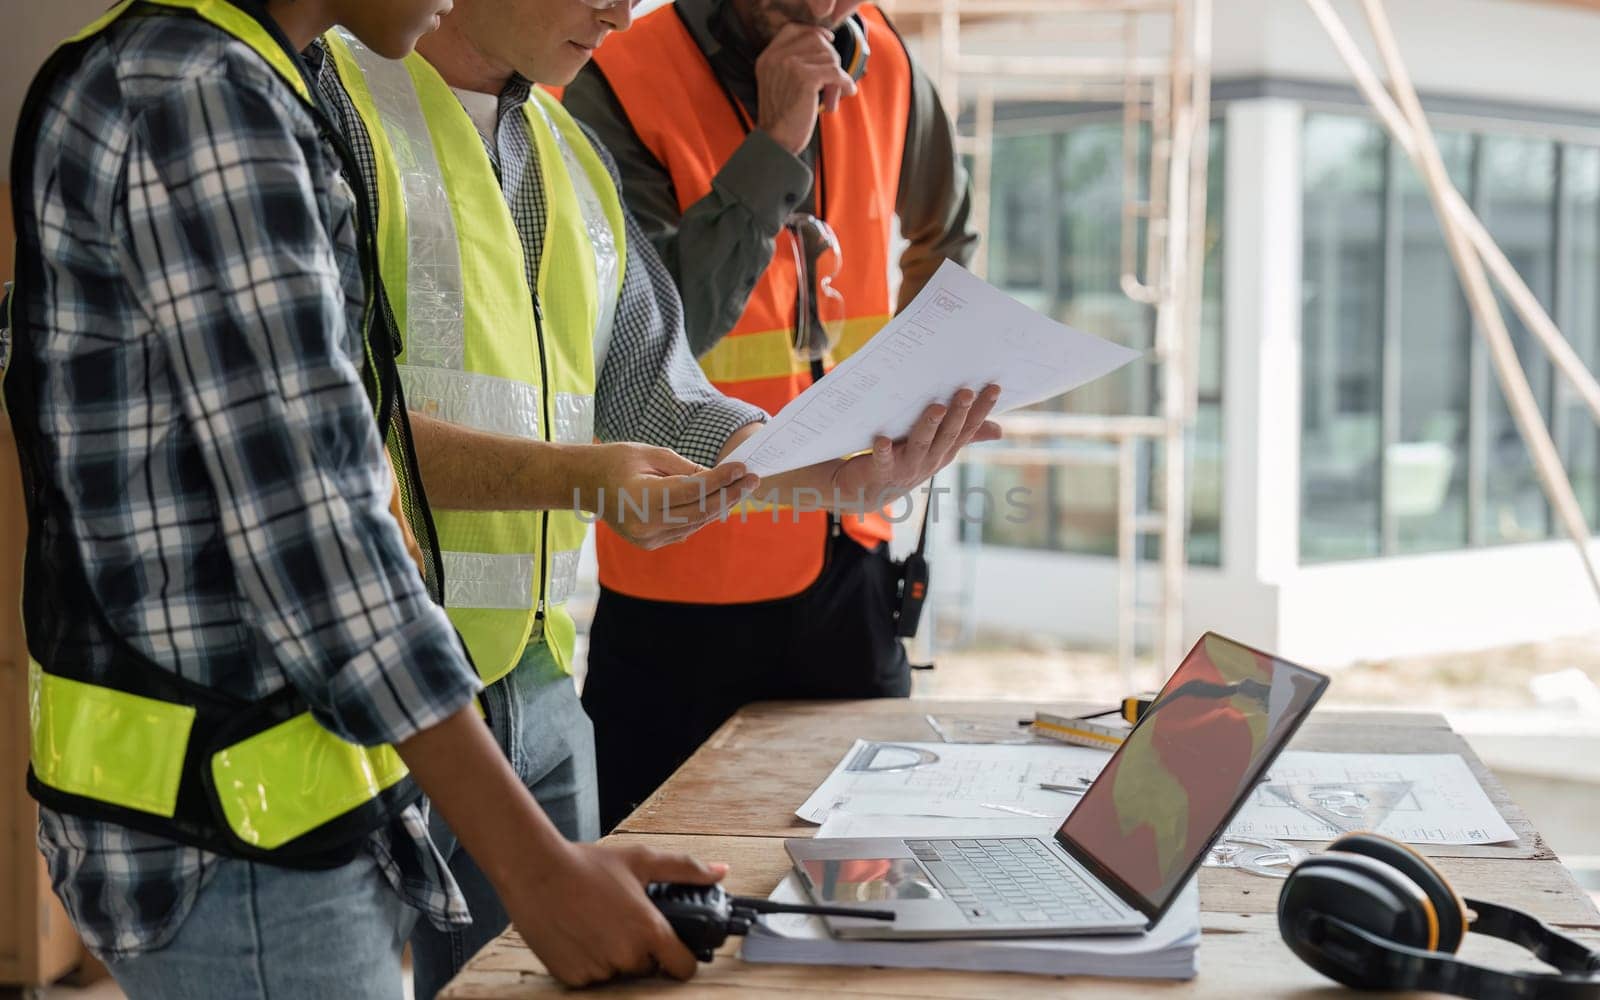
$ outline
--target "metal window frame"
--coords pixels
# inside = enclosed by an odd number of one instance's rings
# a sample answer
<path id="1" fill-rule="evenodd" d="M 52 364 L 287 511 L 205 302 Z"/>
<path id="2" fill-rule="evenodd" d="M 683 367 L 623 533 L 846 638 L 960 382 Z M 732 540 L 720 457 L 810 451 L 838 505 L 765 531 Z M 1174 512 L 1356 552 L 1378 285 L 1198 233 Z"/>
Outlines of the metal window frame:
<path id="1" fill-rule="evenodd" d="M 1397 523 L 1391 509 L 1386 454 L 1399 439 L 1402 380 L 1401 297 L 1404 252 L 1401 197 L 1397 171 L 1408 168 L 1402 150 L 1386 136 L 1384 140 L 1382 308 L 1379 421 L 1381 446 L 1378 475 L 1380 558 L 1418 554 L 1400 550 Z M 1573 146 L 1600 149 L 1600 132 L 1575 131 L 1567 123 L 1542 130 L 1505 127 L 1498 119 L 1457 115 L 1450 130 L 1468 133 L 1471 143 L 1468 183 L 1462 195 L 1475 212 L 1484 212 L 1486 139 L 1534 139 L 1552 144 L 1555 156 L 1551 247 L 1554 263 L 1550 303 L 1552 315 L 1561 329 L 1567 329 L 1575 319 L 1565 291 L 1575 279 L 1571 257 L 1573 222 L 1566 217 L 1569 204 L 1569 161 Z M 1489 401 L 1494 390 L 1485 343 L 1467 309 L 1462 320 L 1468 345 L 1466 540 L 1463 545 L 1440 551 L 1461 551 L 1524 543 L 1489 539 L 1483 520 L 1487 505 L 1489 454 Z M 1543 410 L 1561 455 L 1569 455 L 1572 448 L 1572 417 L 1564 401 L 1568 396 L 1548 357 L 1540 363 L 1550 390 Z M 1374 116 L 1351 103 L 1304 107 L 1307 114 L 1338 115 L 1369 121 Z M 1557 533 L 1553 511 L 1545 501 L 1544 534 L 1553 539 Z M 1358 559 L 1307 559 L 1302 548 L 1300 565 L 1325 565 Z M 1590 521 L 1600 523 L 1600 509 Z"/>

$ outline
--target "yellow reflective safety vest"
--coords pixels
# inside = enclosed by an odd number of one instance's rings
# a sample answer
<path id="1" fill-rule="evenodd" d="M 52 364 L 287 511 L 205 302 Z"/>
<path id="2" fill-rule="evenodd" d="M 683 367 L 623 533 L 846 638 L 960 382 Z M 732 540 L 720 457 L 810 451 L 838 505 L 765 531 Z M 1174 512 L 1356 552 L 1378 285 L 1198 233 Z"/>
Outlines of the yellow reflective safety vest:
<path id="1" fill-rule="evenodd" d="M 33 403 L 39 363 L 33 344 L 30 293 L 43 282 L 32 199 L 34 151 L 30 138 L 19 138 L 12 178 L 19 249 L 11 309 L 13 348 L 6 389 L 21 460 L 30 520 L 22 610 L 29 644 L 30 792 L 43 804 L 64 812 L 104 819 L 222 854 L 292 867 L 319 868 L 343 865 L 359 853 L 370 834 L 419 797 L 393 747 L 362 747 L 340 739 L 317 723 L 291 686 L 254 703 L 188 682 L 121 643 L 97 605 L 68 537 L 49 523 L 44 472 L 38 458 L 42 437 Z M 333 127 L 317 107 L 296 55 L 256 16 L 224 0 L 125 0 L 59 47 L 34 80 L 21 113 L 18 137 L 34 137 L 44 96 L 57 78 L 74 70 L 89 42 L 138 4 L 173 9 L 209 22 L 255 51 L 333 133 Z M 377 385 L 392 383 L 392 352 L 367 335 L 367 361 Z M 370 320 L 375 287 L 376 246 L 370 230 L 360 234 Z M 387 413 L 387 390 L 375 391 L 378 414 Z"/>
<path id="2" fill-rule="evenodd" d="M 611 177 L 581 129 L 556 100 L 536 87 L 523 108 L 548 206 L 537 291 L 530 294 L 521 240 L 492 164 L 474 124 L 448 85 L 425 59 L 415 53 L 400 62 L 384 59 L 342 30 L 325 36 L 336 70 L 370 137 L 377 173 L 379 257 L 385 290 L 403 336 L 399 374 L 408 408 L 465 427 L 523 438 L 587 445 L 594 440 L 594 384 L 611 332 L 625 253 L 622 206 Z M 560 667 L 569 671 L 576 628 L 564 605 L 572 590 L 586 526 L 573 510 L 469 512 L 435 509 L 445 606 L 485 683 L 511 672 L 530 641 L 547 641 Z"/>

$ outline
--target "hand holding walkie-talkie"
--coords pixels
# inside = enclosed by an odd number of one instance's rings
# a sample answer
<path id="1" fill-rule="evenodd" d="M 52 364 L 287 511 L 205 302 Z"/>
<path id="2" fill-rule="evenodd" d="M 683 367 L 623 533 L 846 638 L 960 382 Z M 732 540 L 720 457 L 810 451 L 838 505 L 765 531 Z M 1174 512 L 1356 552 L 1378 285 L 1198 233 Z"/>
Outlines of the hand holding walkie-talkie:
<path id="1" fill-rule="evenodd" d="M 809 145 L 819 111 L 833 112 L 841 98 L 853 95 L 868 58 L 866 36 L 858 17 L 854 15 L 833 29 L 795 22 L 783 25 L 755 61 L 758 106 L 756 126 L 798 157 Z"/>
<path id="2" fill-rule="evenodd" d="M 651 883 L 646 892 L 688 948 L 702 962 L 711 962 L 715 951 L 730 936 L 741 936 L 748 932 L 762 913 L 789 913 L 854 917 L 893 921 L 895 917 L 892 911 L 776 903 L 768 900 L 731 896 L 719 885 L 696 885 L 669 883 Z"/>

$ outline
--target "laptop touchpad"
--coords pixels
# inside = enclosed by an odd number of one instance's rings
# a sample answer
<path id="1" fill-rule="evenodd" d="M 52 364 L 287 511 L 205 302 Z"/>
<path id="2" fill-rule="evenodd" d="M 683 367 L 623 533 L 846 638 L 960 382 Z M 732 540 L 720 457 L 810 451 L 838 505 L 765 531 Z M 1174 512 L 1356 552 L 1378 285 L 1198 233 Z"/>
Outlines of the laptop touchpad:
<path id="1" fill-rule="evenodd" d="M 914 899 L 942 899 L 943 895 L 915 859 L 907 858 L 878 859 L 808 860 L 802 863 L 802 871 L 810 884 L 813 896 L 820 902 L 864 903 Z"/>

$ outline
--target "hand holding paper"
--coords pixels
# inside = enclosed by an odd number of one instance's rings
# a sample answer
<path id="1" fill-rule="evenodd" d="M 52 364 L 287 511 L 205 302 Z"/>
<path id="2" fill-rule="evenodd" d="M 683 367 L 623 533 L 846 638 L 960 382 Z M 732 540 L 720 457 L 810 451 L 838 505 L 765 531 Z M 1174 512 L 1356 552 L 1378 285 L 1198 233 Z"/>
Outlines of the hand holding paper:
<path id="1" fill-rule="evenodd" d="M 1139 356 L 1138 352 L 1070 328 L 1042 316 L 948 260 L 910 304 L 863 347 L 776 414 L 772 420 L 726 456 L 726 460 L 743 462 L 752 474 L 765 477 L 868 451 L 879 437 L 907 440 L 932 404 L 942 404 L 964 389 L 976 391 L 985 386 L 1002 387 L 989 412 L 1001 413 L 1053 397 L 1113 371 Z M 995 433 L 980 430 L 971 439 L 988 441 Z M 865 473 L 859 466 L 850 476 Z"/>
<path id="2" fill-rule="evenodd" d="M 1000 387 L 989 385 L 980 394 L 966 388 L 956 393 L 948 406 L 937 404 L 927 406 L 904 440 L 896 442 L 883 434 L 874 439 L 871 453 L 851 458 L 836 468 L 832 492 L 849 506 L 865 510 L 876 509 L 927 480 L 949 463 L 967 443 L 999 439 L 1001 432 L 999 426 L 986 418 L 1003 392 Z"/>

